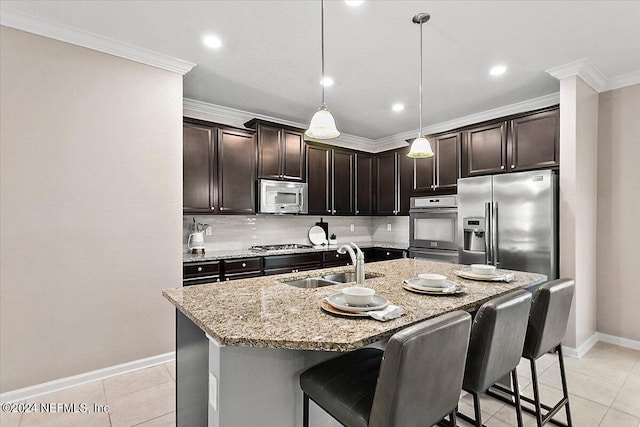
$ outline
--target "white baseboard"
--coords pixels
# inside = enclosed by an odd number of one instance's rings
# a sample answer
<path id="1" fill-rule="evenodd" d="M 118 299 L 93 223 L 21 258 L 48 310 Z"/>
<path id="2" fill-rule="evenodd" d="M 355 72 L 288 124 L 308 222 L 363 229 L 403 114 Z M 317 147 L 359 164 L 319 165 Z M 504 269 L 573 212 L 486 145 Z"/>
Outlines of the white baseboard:
<path id="1" fill-rule="evenodd" d="M 624 338 L 602 333 L 597 333 L 599 341 L 601 341 L 612 344 L 636 350 L 640 350 L 640 341 Z"/>
<path id="2" fill-rule="evenodd" d="M 596 343 L 600 341 L 636 350 L 640 350 L 640 341 L 633 340 L 602 333 L 596 332 L 591 336 L 585 342 L 576 349 L 571 347 L 564 346 L 562 347 L 564 355 L 575 358 L 582 358 Z"/>
<path id="3" fill-rule="evenodd" d="M 45 394 L 59 391 L 83 384 L 99 380 L 137 370 L 146 368 L 171 361 L 175 359 L 175 352 L 167 353 L 133 361 L 97 370 L 31 386 L 3 393 L 0 394 L 0 401 L 4 403 L 20 401 Z"/>

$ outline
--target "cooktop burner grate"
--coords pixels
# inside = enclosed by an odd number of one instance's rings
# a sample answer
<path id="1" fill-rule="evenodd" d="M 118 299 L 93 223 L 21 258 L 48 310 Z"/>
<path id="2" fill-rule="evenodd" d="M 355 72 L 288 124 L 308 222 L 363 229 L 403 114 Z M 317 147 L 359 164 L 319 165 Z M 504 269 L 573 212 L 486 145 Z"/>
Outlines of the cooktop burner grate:
<path id="1" fill-rule="evenodd" d="M 309 249 L 314 246 L 309 245 L 293 243 L 294 244 L 287 244 L 265 245 L 260 245 L 252 246 L 248 249 L 255 251 L 275 251 L 279 250 L 300 249 Z"/>

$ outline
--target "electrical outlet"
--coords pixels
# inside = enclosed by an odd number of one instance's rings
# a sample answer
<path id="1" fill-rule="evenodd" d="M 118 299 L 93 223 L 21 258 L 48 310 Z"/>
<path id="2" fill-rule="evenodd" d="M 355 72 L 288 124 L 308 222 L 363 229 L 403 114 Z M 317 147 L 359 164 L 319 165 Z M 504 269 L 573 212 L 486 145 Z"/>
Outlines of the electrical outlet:
<path id="1" fill-rule="evenodd" d="M 350 224 L 350 231 L 353 232 L 355 231 L 355 227 L 354 224 Z"/>
<path id="2" fill-rule="evenodd" d="M 217 381 L 217 377 L 213 373 L 209 372 L 209 404 L 213 409 L 217 411 L 218 404 Z"/>
<path id="3" fill-rule="evenodd" d="M 212 229 L 211 227 L 207 227 L 205 233 L 207 236 L 211 236 L 212 234 Z"/>
<path id="4" fill-rule="evenodd" d="M 392 230 L 391 225 L 389 222 L 387 225 L 387 231 L 391 232 L 390 231 Z"/>

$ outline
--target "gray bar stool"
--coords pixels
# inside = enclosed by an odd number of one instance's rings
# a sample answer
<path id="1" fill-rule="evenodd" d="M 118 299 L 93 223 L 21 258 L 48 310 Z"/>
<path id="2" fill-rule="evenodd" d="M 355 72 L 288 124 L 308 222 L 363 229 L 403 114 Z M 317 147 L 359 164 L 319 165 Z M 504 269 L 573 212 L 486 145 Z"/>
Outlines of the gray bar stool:
<path id="1" fill-rule="evenodd" d="M 463 389 L 472 395 L 474 403 L 475 420 L 463 414 L 457 413 L 460 417 L 478 427 L 483 425 L 480 405 L 479 394 L 484 392 L 501 378 L 510 373 L 513 384 L 518 427 L 523 425 L 519 396 L 519 390 L 516 369 L 521 357 L 524 343 L 532 297 L 528 291 L 519 290 L 497 298 L 482 305 L 474 318 L 467 357 L 463 385 Z"/>
<path id="2" fill-rule="evenodd" d="M 451 425 L 456 426 L 455 410 L 459 399 L 469 338 L 471 319 L 469 313 L 457 311 L 407 327 L 391 337 L 384 352 L 378 349 L 366 348 L 347 353 L 309 368 L 300 375 L 300 383 L 303 393 L 303 427 L 309 427 L 309 398 L 316 403 L 339 422 L 348 427 L 421 427 L 434 425 L 449 414 Z"/>
<path id="3" fill-rule="evenodd" d="M 523 406 L 525 411 L 535 414 L 538 427 L 541 427 L 548 422 L 558 425 L 572 427 L 569 400 L 561 342 L 565 335 L 575 287 L 574 280 L 565 278 L 548 282 L 540 286 L 536 291 L 534 295 L 522 357 L 530 361 L 534 400 L 522 395 L 521 399 L 534 405 L 535 411 Z M 536 365 L 536 360 L 550 351 L 556 351 L 558 356 L 563 393 L 563 398 L 552 407 L 541 403 L 540 399 Z M 567 425 L 551 418 L 564 407 L 566 412 Z M 492 396 L 511 404 L 511 400 L 491 392 L 487 392 Z M 493 387 L 507 394 L 513 395 L 510 391 L 498 385 Z M 542 415 L 542 408 L 549 412 Z"/>

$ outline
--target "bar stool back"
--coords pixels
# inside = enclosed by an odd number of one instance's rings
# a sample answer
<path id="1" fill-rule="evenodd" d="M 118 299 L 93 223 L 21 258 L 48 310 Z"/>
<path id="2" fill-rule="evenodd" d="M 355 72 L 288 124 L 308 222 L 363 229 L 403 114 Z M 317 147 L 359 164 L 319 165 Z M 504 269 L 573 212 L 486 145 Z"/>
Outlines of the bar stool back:
<path id="1" fill-rule="evenodd" d="M 531 303 L 531 295 L 528 291 L 519 290 L 497 298 L 482 305 L 476 315 L 473 323 L 464 376 L 463 389 L 471 394 L 474 400 L 475 420 L 463 414 L 459 414 L 463 419 L 478 426 L 482 426 L 479 394 L 484 392 L 497 381 L 506 375 L 511 374 L 516 400 L 516 410 L 518 426 L 522 426 L 522 416 L 518 397 L 519 393 L 516 370 L 522 354 Z"/>
<path id="2" fill-rule="evenodd" d="M 349 427 L 417 427 L 434 425 L 450 414 L 451 425 L 456 426 L 455 411 L 459 398 L 469 337 L 471 320 L 469 313 L 458 311 L 425 321 L 402 330 L 392 336 L 384 352 L 375 349 L 365 348 L 348 353 L 309 368 L 300 375 L 300 384 L 303 391 L 303 426 L 308 427 L 308 399 L 312 400 L 342 424 Z"/>

